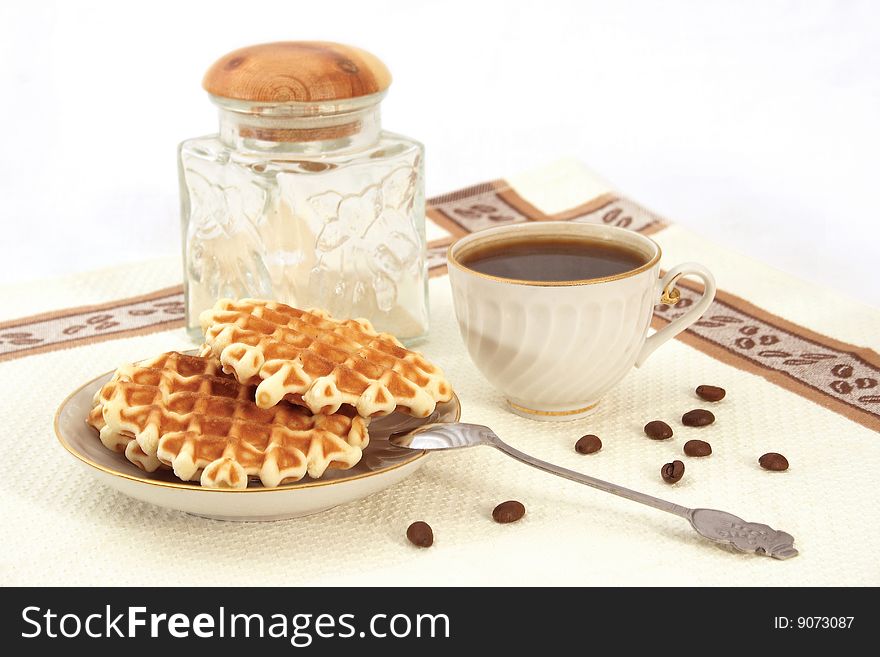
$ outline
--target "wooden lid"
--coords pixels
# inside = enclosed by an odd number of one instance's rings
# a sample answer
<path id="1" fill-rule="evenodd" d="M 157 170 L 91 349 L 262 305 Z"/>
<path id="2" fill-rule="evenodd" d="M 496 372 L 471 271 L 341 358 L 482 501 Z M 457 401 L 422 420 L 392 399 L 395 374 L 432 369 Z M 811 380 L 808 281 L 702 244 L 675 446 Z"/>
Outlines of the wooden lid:
<path id="1" fill-rule="evenodd" d="M 390 72 L 377 57 L 359 48 L 328 42 L 291 41 L 262 44 L 246 47 L 229 53 L 219 59 L 208 69 L 203 80 L 203 88 L 214 96 L 255 102 L 313 102 L 346 99 L 373 94 L 387 89 L 391 81 Z"/>

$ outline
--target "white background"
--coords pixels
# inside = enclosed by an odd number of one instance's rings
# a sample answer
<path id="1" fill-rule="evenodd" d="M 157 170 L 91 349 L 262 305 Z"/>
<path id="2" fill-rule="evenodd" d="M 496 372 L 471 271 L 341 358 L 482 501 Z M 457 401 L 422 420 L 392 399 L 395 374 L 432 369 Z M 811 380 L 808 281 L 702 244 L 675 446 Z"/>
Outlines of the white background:
<path id="1" fill-rule="evenodd" d="M 240 0 L 233 2 L 4 2 L 0 8 L 0 284 L 57 275 L 178 252 L 176 145 L 180 140 L 216 130 L 216 113 L 199 85 L 204 70 L 224 52 L 252 43 L 290 39 L 322 39 L 349 42 L 377 53 L 391 68 L 395 81 L 383 106 L 385 126 L 424 141 L 428 153 L 427 188 L 429 196 L 543 164 L 561 156 L 576 156 L 642 204 L 720 243 L 879 306 L 877 190 L 880 165 L 880 3 L 856 2 L 458 2 Z"/>

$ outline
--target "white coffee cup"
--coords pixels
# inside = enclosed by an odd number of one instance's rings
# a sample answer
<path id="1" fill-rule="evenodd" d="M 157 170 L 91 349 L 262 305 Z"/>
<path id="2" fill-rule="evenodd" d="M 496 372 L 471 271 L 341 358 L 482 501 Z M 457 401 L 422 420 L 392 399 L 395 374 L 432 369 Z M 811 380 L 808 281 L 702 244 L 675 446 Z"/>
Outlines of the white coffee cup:
<path id="1" fill-rule="evenodd" d="M 594 412 L 602 395 L 622 379 L 632 367 L 641 365 L 654 350 L 698 320 L 714 299 L 716 288 L 712 273 L 697 263 L 685 263 L 672 268 L 661 278 L 659 268 L 661 249 L 656 242 L 635 232 L 611 226 L 584 223 L 543 221 L 493 228 L 468 235 L 451 245 L 448 252 L 449 271 L 459 328 L 473 362 L 494 387 L 501 391 L 513 413 L 537 420 L 574 420 Z M 604 278 L 559 282 L 523 281 L 484 274 L 462 265 L 462 258 L 476 248 L 508 240 L 522 240 L 540 236 L 597 241 L 621 246 L 642 255 L 645 263 L 633 270 Z M 702 296 L 685 314 L 649 337 L 648 331 L 655 303 L 676 303 L 680 294 L 675 285 L 680 277 L 690 275 L 700 278 L 706 288 Z"/>

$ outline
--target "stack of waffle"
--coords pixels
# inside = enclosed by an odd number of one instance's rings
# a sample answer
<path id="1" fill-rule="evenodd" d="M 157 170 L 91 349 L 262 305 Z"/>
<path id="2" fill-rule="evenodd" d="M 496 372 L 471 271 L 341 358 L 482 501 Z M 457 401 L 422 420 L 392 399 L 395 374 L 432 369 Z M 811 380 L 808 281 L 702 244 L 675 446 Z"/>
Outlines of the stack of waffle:
<path id="1" fill-rule="evenodd" d="M 440 369 L 418 353 L 408 350 L 392 335 L 377 333 L 366 319 L 337 321 L 321 310 L 302 311 L 276 302 L 249 300 L 222 300 L 200 317 L 206 340 L 198 356 L 170 352 L 139 363 L 123 365 L 98 392 L 87 422 L 97 429 L 102 443 L 148 472 L 168 467 L 183 481 L 199 481 L 203 487 L 244 488 L 253 480 L 268 488 L 302 479 L 306 474 L 316 479 L 330 469 L 347 469 L 358 463 L 369 442 L 368 429 L 370 418 L 398 411 L 418 417 L 429 417 L 438 402 L 451 400 L 453 390 Z"/>

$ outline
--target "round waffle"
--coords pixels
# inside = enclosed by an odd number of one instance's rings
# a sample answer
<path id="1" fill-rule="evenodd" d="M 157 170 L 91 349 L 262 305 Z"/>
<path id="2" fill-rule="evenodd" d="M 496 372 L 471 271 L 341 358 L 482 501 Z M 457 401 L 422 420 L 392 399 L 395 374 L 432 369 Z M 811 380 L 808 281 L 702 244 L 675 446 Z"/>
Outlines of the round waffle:
<path id="1" fill-rule="evenodd" d="M 129 459 L 150 472 L 165 463 L 182 481 L 199 480 L 203 486 L 235 488 L 246 488 L 250 477 L 257 477 L 267 488 L 298 480 L 307 474 L 314 478 L 321 477 L 328 468 L 350 468 L 359 461 L 368 442 L 367 420 L 338 413 L 316 416 L 300 406 L 283 403 L 268 409 L 259 408 L 254 402 L 254 387 L 240 384 L 222 373 L 216 360 L 170 352 L 147 361 L 120 367 L 109 382 L 98 392 L 88 422 L 99 430 L 103 445 L 124 452 Z"/>
<path id="2" fill-rule="evenodd" d="M 452 388 L 441 369 L 416 352 L 408 350 L 392 335 L 377 333 L 369 322 L 364 319 L 337 321 L 321 310 L 303 311 L 280 303 L 253 299 L 234 300 L 224 299 L 199 316 L 206 340 L 201 355 L 218 358 L 224 371 L 234 374 L 239 383 L 256 385 L 256 404 L 262 408 L 269 408 L 285 399 L 305 406 L 315 413 L 336 413 L 343 404 L 353 406 L 361 417 L 388 415 L 396 409 L 417 417 L 427 417 L 433 412 L 437 402 L 451 400 Z"/>

